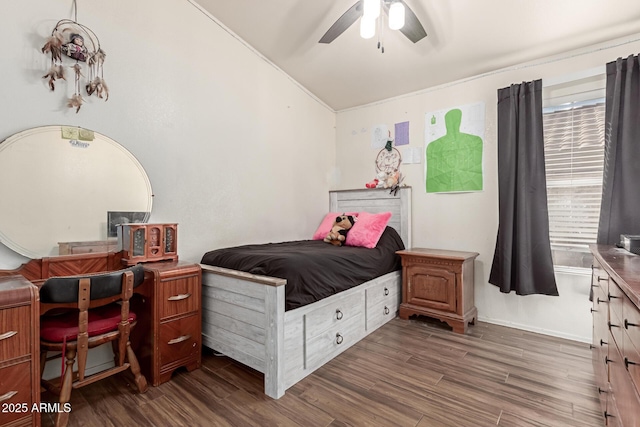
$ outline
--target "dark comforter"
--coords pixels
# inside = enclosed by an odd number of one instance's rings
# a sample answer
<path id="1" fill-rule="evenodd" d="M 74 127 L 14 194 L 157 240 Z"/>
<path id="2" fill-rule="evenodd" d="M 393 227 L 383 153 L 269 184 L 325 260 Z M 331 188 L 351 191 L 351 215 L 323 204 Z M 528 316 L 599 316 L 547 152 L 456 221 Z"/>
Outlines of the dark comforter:
<path id="1" fill-rule="evenodd" d="M 400 257 L 394 253 L 404 248 L 401 238 L 393 228 L 387 227 L 376 247 L 372 249 L 346 246 L 338 247 L 319 240 L 298 241 L 252 245 L 220 249 L 207 252 L 200 261 L 204 264 L 242 271 L 254 274 L 287 279 L 285 309 L 290 310 L 309 304 L 401 268 Z"/>

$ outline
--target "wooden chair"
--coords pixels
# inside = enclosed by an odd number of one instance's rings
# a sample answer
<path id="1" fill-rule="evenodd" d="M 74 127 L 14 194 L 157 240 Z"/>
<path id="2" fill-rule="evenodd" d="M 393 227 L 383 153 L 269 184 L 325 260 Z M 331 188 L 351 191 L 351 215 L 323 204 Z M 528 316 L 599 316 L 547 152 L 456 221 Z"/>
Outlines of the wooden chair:
<path id="1" fill-rule="evenodd" d="M 146 378 L 140 373 L 140 367 L 129 341 L 130 331 L 136 324 L 136 316 L 129 308 L 129 300 L 133 293 L 133 289 L 144 282 L 144 268 L 138 265 L 124 270 L 95 275 L 51 278 L 44 282 L 40 290 L 41 321 L 40 336 L 41 368 L 41 379 L 48 351 L 60 351 L 67 359 L 59 382 L 41 380 L 42 385 L 48 390 L 60 395 L 60 405 L 56 420 L 56 426 L 62 427 L 67 425 L 69 417 L 68 404 L 72 389 L 79 388 L 128 369 L 133 373 L 138 391 L 143 394 L 147 388 Z M 85 372 L 88 349 L 93 348 L 109 342 L 113 345 L 115 367 L 87 376 Z M 77 371 L 74 375 L 73 367 L 77 356 Z"/>

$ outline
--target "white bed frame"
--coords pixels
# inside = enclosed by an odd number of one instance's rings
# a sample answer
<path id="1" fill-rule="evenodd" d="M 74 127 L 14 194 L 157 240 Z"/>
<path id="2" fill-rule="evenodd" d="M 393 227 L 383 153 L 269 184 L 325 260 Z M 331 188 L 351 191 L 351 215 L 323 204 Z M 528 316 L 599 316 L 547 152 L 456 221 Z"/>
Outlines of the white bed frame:
<path id="1" fill-rule="evenodd" d="M 285 312 L 285 290 L 286 280 L 217 267 L 203 265 L 202 310 L 203 314 L 202 335 L 204 345 L 265 374 L 265 394 L 276 399 L 281 397 L 287 389 L 385 323 L 395 317 L 401 297 L 401 275 L 398 270 L 317 302 Z M 397 230 L 407 248 L 411 246 L 411 187 L 401 187 L 395 196 L 385 189 L 330 191 L 330 212 L 366 211 L 374 213 L 390 211 L 392 215 L 389 225 Z"/>

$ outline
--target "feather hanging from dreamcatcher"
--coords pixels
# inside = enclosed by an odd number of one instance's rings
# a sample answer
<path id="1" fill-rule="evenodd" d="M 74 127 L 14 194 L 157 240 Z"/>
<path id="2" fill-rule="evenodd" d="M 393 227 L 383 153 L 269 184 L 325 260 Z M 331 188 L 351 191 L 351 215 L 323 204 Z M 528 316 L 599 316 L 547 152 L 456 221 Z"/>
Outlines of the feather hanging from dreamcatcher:
<path id="1" fill-rule="evenodd" d="M 42 52 L 51 56 L 51 64 L 49 70 L 42 78 L 48 79 L 48 85 L 51 91 L 55 90 L 56 80 L 66 80 L 64 62 L 75 61 L 70 67 L 73 71 L 74 77 L 74 94 L 67 100 L 67 106 L 75 109 L 77 114 L 84 102 L 81 91 L 83 85 L 88 96 L 94 95 L 101 99 L 108 100 L 109 90 L 104 78 L 103 68 L 106 55 L 100 46 L 98 38 L 94 32 L 84 25 L 77 22 L 77 6 L 74 0 L 74 5 L 76 9 L 76 20 L 64 19 L 58 22 L 42 48 Z M 88 69 L 86 73 L 86 84 L 81 83 L 85 77 L 83 73 L 83 62 Z"/>

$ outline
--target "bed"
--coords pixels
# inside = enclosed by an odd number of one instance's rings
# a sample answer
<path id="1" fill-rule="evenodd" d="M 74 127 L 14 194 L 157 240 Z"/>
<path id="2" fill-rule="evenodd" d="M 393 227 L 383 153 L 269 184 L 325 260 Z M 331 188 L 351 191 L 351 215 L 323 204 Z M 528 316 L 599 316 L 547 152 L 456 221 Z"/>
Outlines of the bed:
<path id="1" fill-rule="evenodd" d="M 203 274 L 202 301 L 202 344 L 264 374 L 265 394 L 276 399 L 280 398 L 288 388 L 396 316 L 401 297 L 401 270 L 395 270 L 339 292 L 313 302 L 305 301 L 292 303 L 286 298 L 287 283 L 286 279 L 201 263 Z M 333 191 L 329 193 L 329 212 L 392 212 L 388 225 L 396 231 L 390 234 L 398 235 L 405 247 L 411 247 L 411 187 L 402 187 L 394 195 L 383 189 Z"/>

